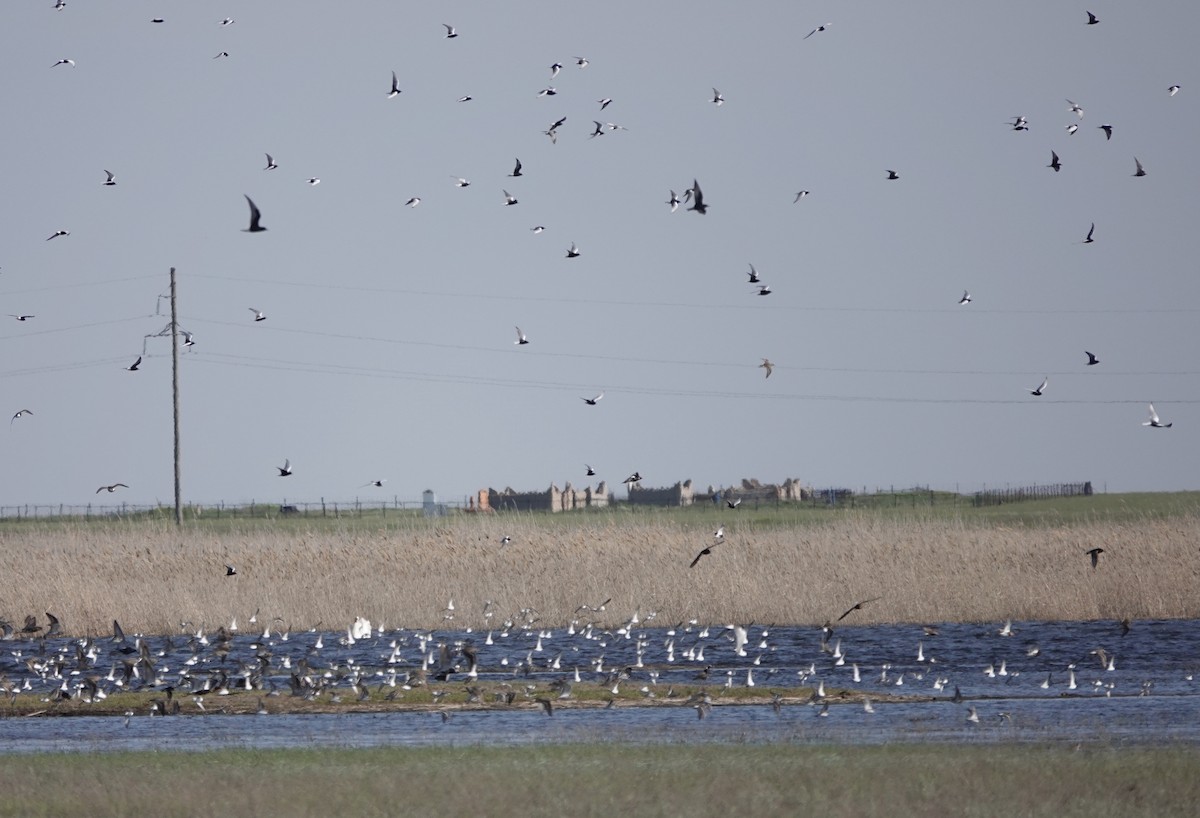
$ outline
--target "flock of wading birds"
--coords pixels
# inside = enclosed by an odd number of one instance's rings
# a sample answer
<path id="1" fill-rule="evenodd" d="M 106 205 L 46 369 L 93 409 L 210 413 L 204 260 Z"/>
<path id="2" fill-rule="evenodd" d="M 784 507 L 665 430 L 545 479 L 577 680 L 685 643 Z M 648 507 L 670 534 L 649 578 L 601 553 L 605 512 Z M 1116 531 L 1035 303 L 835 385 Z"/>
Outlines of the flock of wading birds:
<path id="1" fill-rule="evenodd" d="M 482 613 L 488 629 L 480 644 L 473 628 L 455 632 L 388 630 L 360 616 L 339 637 L 313 629 L 295 636 L 275 623 L 259 624 L 259 611 L 249 618 L 250 633 L 239 633 L 237 619 L 211 633 L 182 621 L 178 637 L 128 637 L 115 619 L 111 636 L 65 639 L 59 619 L 48 612 L 44 629 L 31 614 L 20 629 L 0 619 L 0 640 L 18 643 L 0 656 L 0 689 L 12 705 L 26 695 L 53 710 L 72 702 L 92 706 L 121 691 L 157 694 L 146 705 L 149 716 L 232 712 L 270 715 L 269 701 L 286 695 L 300 702 L 384 706 L 407 701 L 409 705 L 440 710 L 443 721 L 456 709 L 540 708 L 548 716 L 579 692 L 586 693 L 567 706 L 613 708 L 619 703 L 691 706 L 702 720 L 735 684 L 735 672 L 746 688 L 768 684 L 771 704 L 777 715 L 785 704 L 813 704 L 818 716 L 828 716 L 830 703 L 860 703 L 867 714 L 876 713 L 868 693 L 846 688 L 827 693 L 817 661 L 829 672 L 849 673 L 854 686 L 866 679 L 834 628 L 877 598 L 860 601 L 821 628 L 818 659 L 803 659 L 793 675 L 779 664 L 771 626 L 702 626 L 694 619 L 652 634 L 647 630 L 657 614 L 634 615 L 614 629 L 596 623 L 612 600 L 580 606 L 562 634 L 540 624 L 538 612 L 527 607 L 496 623 L 493 602 L 486 603 Z M 962 704 L 968 701 L 950 677 L 955 672 L 926 653 L 926 643 L 939 637 L 939 627 L 923 626 L 914 665 L 882 664 L 875 687 L 897 688 L 932 678 L 933 699 Z M 1098 647 L 1072 662 L 1053 663 L 1038 687 L 1050 691 L 1055 673 L 1065 674 L 1067 692 L 1081 688 L 1076 673 L 1116 671 L 1116 654 Z M 1022 673 L 1000 657 L 983 669 L 983 676 L 1009 683 Z M 1110 697 L 1117 683 L 1097 677 L 1081 686 Z M 998 630 L 975 634 L 1010 638 L 1018 633 L 1010 619 Z M 971 704 L 964 713 L 967 724 L 979 724 L 979 712 Z M 1042 652 L 1036 641 L 1022 649 L 1030 662 Z M 452 599 L 442 615 L 448 628 L 456 613 Z M 255 697 L 257 708 L 249 709 L 244 698 L 224 698 L 237 694 Z M 1120 624 L 1122 637 L 1132 629 L 1127 619 Z M 1139 695 L 1148 695 L 1152 682 L 1144 682 Z M 787 695 L 788 689 L 805 688 L 803 694 Z M 275 713 L 296 708 L 275 704 Z M 124 711 L 126 727 L 135 711 Z"/>

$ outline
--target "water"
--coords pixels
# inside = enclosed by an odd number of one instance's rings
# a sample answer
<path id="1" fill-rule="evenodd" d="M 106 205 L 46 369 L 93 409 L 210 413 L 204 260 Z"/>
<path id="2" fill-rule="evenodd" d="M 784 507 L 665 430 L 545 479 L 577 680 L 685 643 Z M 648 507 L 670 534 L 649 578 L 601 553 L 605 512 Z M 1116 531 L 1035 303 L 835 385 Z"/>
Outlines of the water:
<path id="1" fill-rule="evenodd" d="M 656 628 L 636 624 L 615 631 L 514 629 L 492 633 L 460 631 L 389 631 L 350 643 L 344 633 L 234 634 L 223 659 L 212 633 L 206 646 L 193 637 L 147 638 L 158 679 L 131 678 L 129 688 L 175 685 L 181 716 L 92 717 L 0 719 L 0 752 L 81 751 L 238 747 L 500 745 L 578 741 L 653 742 L 766 742 L 871 744 L 885 742 L 1039 741 L 1200 742 L 1200 685 L 1193 679 L 1200 661 L 1198 621 L 1136 621 L 1127 634 L 1114 622 L 1013 622 L 1011 636 L 999 635 L 1003 625 L 939 625 L 934 636 L 913 625 L 838 628 L 822 647 L 821 629 L 748 627 L 743 657 L 735 650 L 734 631 L 724 626 Z M 438 712 L 341 713 L 334 715 L 222 715 L 218 693 L 207 694 L 207 714 L 200 715 L 191 694 L 223 670 L 235 692 L 263 666 L 261 695 L 268 706 L 289 694 L 288 679 L 304 659 L 351 708 L 355 675 L 372 689 L 397 690 L 402 702 L 405 675 L 419 669 L 430 656 L 429 687 L 447 691 L 447 720 Z M 101 689 L 114 690 L 134 640 L 120 646 L 106 638 L 88 646 L 96 658 L 78 667 L 77 640 L 48 639 L 43 653 L 36 642 L 3 642 L 0 673 L 26 697 L 48 698 L 63 688 L 75 692 L 85 676 L 99 677 Z M 579 677 L 575 690 L 618 687 L 660 705 L 643 707 L 622 700 L 609 709 L 558 707 L 550 718 L 538 709 L 509 708 L 490 703 L 487 710 L 461 710 L 469 663 L 455 646 L 467 640 L 476 648 L 480 682 L 511 684 L 522 703 L 532 696 L 554 699 L 550 681 Z M 801 687 L 846 688 L 873 698 L 874 715 L 857 703 L 788 703 L 777 714 L 769 704 L 738 705 L 721 696 L 727 688 L 744 688 L 751 679 L 760 692 L 799 696 Z M 460 670 L 444 682 L 433 681 L 442 643 Z M 687 702 L 688 694 L 704 688 L 715 704 L 703 720 Z M 967 722 L 968 708 L 975 708 L 979 723 Z M 956 687 L 965 701 L 952 702 Z"/>

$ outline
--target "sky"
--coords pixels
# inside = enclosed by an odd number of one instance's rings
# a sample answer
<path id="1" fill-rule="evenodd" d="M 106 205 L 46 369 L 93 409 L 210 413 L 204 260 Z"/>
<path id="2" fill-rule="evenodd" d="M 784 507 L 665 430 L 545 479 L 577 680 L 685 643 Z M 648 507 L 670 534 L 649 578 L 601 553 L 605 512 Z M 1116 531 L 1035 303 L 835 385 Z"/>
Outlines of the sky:
<path id="1" fill-rule="evenodd" d="M 168 269 L 177 268 L 179 324 L 196 342 L 180 354 L 183 499 L 195 503 L 417 500 L 426 488 L 453 502 L 481 488 L 587 486 L 586 463 L 623 498 L 622 479 L 638 470 L 647 486 L 799 480 L 815 487 L 961 489 L 1089 480 L 1107 491 L 1197 490 L 1199 288 L 1191 240 L 1200 192 L 1195 41 L 1200 4 L 1096 2 L 1088 7 L 1057 3 L 549 3 L 90 2 L 0 4 L 4 175 L 0 203 L 0 410 L 17 416 L 0 435 L 0 504 L 170 503 L 173 495 Z M 708 214 L 668 206 L 697 180 Z M 250 233 L 247 194 L 260 206 L 265 232 Z M 1169 430 L 1144 427 L 1151 401 Z M 752 263 L 771 294 L 747 283 Z M 97 498 L 98 485 L 129 485 Z"/>

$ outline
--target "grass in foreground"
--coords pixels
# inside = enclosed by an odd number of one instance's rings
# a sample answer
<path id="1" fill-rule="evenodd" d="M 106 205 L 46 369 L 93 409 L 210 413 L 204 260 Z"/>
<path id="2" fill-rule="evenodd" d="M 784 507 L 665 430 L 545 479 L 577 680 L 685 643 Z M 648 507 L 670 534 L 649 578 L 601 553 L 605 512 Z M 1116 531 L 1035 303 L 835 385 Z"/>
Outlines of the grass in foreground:
<path id="1" fill-rule="evenodd" d="M 1108 817 L 1193 815 L 1200 800 L 1200 751 L 1195 748 L 1136 748 L 1004 745 L 852 747 L 773 745 L 681 745 L 635 746 L 588 744 L 497 749 L 492 747 L 134 753 L 0 757 L 0 816 L 257 816 L 400 815 L 639 816 L 820 815 L 824 818 L 906 815 Z"/>

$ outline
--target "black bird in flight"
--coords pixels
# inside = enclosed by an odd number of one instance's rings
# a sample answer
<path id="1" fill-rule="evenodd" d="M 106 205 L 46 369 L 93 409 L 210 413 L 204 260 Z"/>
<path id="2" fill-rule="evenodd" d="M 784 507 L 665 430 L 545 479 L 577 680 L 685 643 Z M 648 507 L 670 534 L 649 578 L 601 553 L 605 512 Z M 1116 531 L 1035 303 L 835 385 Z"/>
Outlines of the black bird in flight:
<path id="1" fill-rule="evenodd" d="M 226 571 L 225 576 L 234 576 L 238 573 L 236 569 L 233 565 L 225 564 Z"/>
<path id="2" fill-rule="evenodd" d="M 861 610 L 863 606 L 871 602 L 878 601 L 882 597 L 877 597 L 858 602 L 838 617 L 837 622 L 842 620 L 851 613 L 856 610 Z"/>
<path id="3" fill-rule="evenodd" d="M 1101 361 L 1092 353 L 1085 350 L 1085 354 L 1088 357 L 1087 366 L 1092 366 L 1097 364 Z"/>
<path id="4" fill-rule="evenodd" d="M 703 556 L 707 555 L 711 555 L 714 545 L 706 547 L 699 552 L 690 564 L 688 568 L 694 568 Z"/>
<path id="5" fill-rule="evenodd" d="M 1093 25 L 1098 24 L 1099 20 L 1097 16 L 1090 11 L 1086 11 L 1088 18 L 1087 25 Z"/>
<path id="6" fill-rule="evenodd" d="M 99 493 L 106 490 L 109 494 L 115 492 L 117 488 L 128 488 L 127 484 L 119 483 L 115 483 L 110 485 L 104 485 L 98 488 L 95 493 Z"/>
<path id="7" fill-rule="evenodd" d="M 1093 221 L 1083 242 L 1081 242 L 1085 244 L 1095 242 L 1093 237 L 1095 225 Z"/>
<path id="8" fill-rule="evenodd" d="M 250 209 L 250 220 L 249 227 L 242 232 L 265 232 L 268 229 L 260 225 L 261 216 L 261 212 L 249 196 L 244 194 Z"/>
<path id="9" fill-rule="evenodd" d="M 1044 391 L 1048 385 L 1048 377 L 1043 379 L 1043 382 L 1035 389 L 1029 391 L 1031 395 L 1035 396 L 1039 396 L 1043 395 Z"/>
<path id="10" fill-rule="evenodd" d="M 515 166 L 513 171 L 508 175 L 511 177 L 518 177 L 522 176 L 522 164 L 518 157 L 515 161 Z"/>
<path id="11" fill-rule="evenodd" d="M 1097 547 L 1084 552 L 1090 556 L 1091 566 L 1094 570 L 1097 567 L 1099 555 L 1104 552 L 1104 548 Z"/>
<path id="12" fill-rule="evenodd" d="M 135 362 L 131 365 L 125 368 L 128 371 L 138 371 L 143 358 L 139 355 Z"/>
<path id="13" fill-rule="evenodd" d="M 293 472 L 290 466 L 290 460 L 285 459 L 285 465 L 282 467 L 276 467 L 279 472 L 278 476 L 283 477 L 291 476 Z"/>
<path id="14" fill-rule="evenodd" d="M 687 209 L 696 211 L 702 215 L 706 213 L 708 206 L 704 203 L 702 192 L 697 180 L 694 179 L 692 190 L 693 204 Z"/>
<path id="15" fill-rule="evenodd" d="M 1059 158 L 1056 152 L 1052 150 L 1052 158 L 1051 163 L 1047 167 L 1052 168 L 1055 172 L 1059 172 L 1061 168 L 1061 163 Z"/>
<path id="16" fill-rule="evenodd" d="M 898 172 L 888 169 L 890 170 L 886 170 L 887 175 L 887 180 L 899 180 Z"/>

